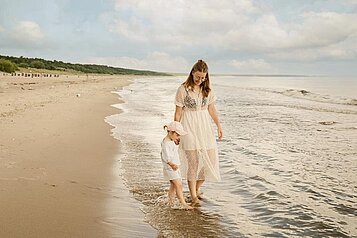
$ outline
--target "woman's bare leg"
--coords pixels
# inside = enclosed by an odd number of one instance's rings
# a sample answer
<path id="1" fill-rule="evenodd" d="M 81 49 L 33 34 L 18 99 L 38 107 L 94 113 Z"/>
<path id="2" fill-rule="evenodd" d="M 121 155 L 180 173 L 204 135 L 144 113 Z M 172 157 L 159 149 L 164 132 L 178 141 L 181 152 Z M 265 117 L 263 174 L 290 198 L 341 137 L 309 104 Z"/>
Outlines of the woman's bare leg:
<path id="1" fill-rule="evenodd" d="M 197 196 L 196 187 L 197 181 L 188 181 L 188 185 L 192 201 L 192 204 L 199 204 L 199 200 Z"/>
<path id="2" fill-rule="evenodd" d="M 197 151 L 195 150 L 192 151 L 190 150 L 187 151 L 186 152 L 185 150 L 188 161 L 188 169 L 187 173 L 188 185 L 192 202 L 192 204 L 197 204 L 199 203 L 199 199 L 197 197 L 197 187 L 196 189 L 197 181 L 197 175 L 199 160 L 198 161 Z"/>
<path id="3" fill-rule="evenodd" d="M 200 199 L 201 198 L 199 190 L 200 190 L 200 188 L 204 182 L 206 180 L 197 180 L 196 183 L 196 191 L 195 189 L 196 193 L 196 196 Z"/>

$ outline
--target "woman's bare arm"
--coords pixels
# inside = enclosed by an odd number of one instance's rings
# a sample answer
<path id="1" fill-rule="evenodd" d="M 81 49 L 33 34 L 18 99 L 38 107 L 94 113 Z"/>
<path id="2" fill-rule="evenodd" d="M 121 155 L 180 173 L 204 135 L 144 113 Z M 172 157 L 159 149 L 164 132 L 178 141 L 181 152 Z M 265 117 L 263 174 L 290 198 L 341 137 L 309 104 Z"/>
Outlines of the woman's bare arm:
<path id="1" fill-rule="evenodd" d="M 222 128 L 220 124 L 218 116 L 216 110 L 215 105 L 216 104 L 212 103 L 208 105 L 208 111 L 210 115 L 217 127 L 218 137 L 221 140 L 223 137 L 223 133 Z"/>
<path id="2" fill-rule="evenodd" d="M 179 123 L 181 121 L 182 113 L 182 107 L 176 106 L 174 118 L 174 121 L 178 121 Z"/>

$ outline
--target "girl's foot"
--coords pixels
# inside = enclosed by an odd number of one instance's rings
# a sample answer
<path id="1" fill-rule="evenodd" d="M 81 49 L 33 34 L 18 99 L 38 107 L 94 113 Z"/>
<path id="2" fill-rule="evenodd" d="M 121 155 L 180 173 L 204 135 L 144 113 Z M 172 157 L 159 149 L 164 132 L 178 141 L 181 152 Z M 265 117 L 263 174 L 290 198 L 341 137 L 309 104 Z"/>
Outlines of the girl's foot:
<path id="1" fill-rule="evenodd" d="M 174 203 L 174 199 L 170 198 L 168 200 L 168 206 L 172 207 Z"/>

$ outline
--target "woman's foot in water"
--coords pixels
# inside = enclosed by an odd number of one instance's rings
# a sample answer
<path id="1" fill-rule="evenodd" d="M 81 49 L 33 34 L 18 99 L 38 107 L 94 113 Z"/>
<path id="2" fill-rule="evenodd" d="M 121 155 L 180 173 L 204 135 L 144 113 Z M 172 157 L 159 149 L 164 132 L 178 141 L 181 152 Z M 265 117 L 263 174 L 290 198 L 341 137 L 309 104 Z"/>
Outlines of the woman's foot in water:
<path id="1" fill-rule="evenodd" d="M 204 199 L 203 198 L 203 194 L 199 189 L 197 192 L 196 190 L 197 198 L 200 200 Z"/>
<path id="2" fill-rule="evenodd" d="M 186 210 L 193 210 L 193 207 L 187 204 L 181 204 L 181 209 Z"/>
<path id="3" fill-rule="evenodd" d="M 191 206 L 199 206 L 200 204 L 200 199 L 199 201 L 198 197 L 196 197 L 192 199 Z"/>

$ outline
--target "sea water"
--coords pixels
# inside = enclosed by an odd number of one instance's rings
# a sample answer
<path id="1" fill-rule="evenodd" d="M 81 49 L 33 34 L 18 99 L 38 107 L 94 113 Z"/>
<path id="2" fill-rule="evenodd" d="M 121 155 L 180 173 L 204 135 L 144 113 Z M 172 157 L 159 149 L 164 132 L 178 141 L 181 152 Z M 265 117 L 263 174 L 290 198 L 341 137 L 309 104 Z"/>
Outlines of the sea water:
<path id="1" fill-rule="evenodd" d="M 121 141 L 120 174 L 125 181 L 126 186 L 136 199 L 141 202 L 146 221 L 159 231 L 160 236 L 171 237 L 352 237 L 357 235 L 357 78 L 305 77 L 274 77 L 210 76 L 211 83 L 217 97 L 216 106 L 225 137 L 218 144 L 222 183 L 205 183 L 202 188 L 203 196 L 202 205 L 193 211 L 187 211 L 169 208 L 165 203 L 168 181 L 163 180 L 160 156 L 160 143 L 165 134 L 163 126 L 173 120 L 175 108 L 174 99 L 177 88 L 186 79 L 183 77 L 139 78 L 118 93 L 125 102 L 117 105 L 124 113 L 108 117 L 107 121 L 114 125 L 113 136 Z M 188 196 L 187 182 L 183 180 L 185 196 Z M 217 129 L 212 121 L 213 130 Z"/>

